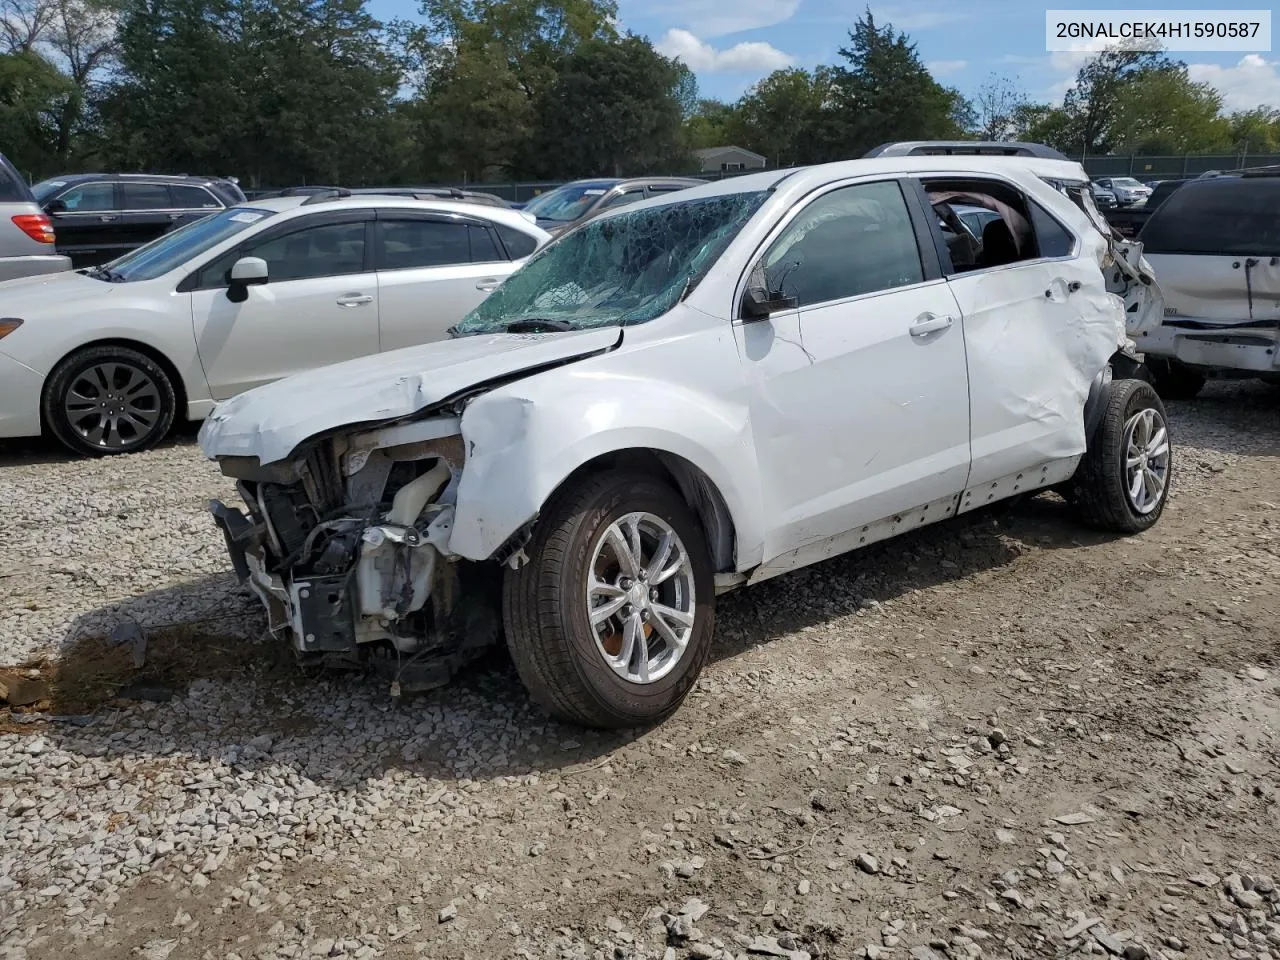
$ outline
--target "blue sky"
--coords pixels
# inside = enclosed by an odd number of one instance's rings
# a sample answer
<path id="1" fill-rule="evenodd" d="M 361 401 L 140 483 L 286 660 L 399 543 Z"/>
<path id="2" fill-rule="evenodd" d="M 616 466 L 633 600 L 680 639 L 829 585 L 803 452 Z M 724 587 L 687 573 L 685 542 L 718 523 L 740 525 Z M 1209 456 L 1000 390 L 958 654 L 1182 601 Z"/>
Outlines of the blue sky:
<path id="1" fill-rule="evenodd" d="M 696 72 L 703 95 L 732 101 L 770 71 L 790 64 L 807 68 L 835 61 L 853 20 L 862 12 L 866 0 L 619 0 L 619 15 L 623 28 L 649 37 L 664 53 L 684 60 Z M 1033 100 L 1059 100 L 1079 66 L 1081 54 L 1045 52 L 1045 9 L 1123 7 L 1129 9 L 1233 9 L 1268 7 L 1257 0 L 1237 2 L 1166 0 L 1156 3 L 1133 0 L 1110 4 L 1097 0 L 1056 0 L 1040 4 L 1010 0 L 870 0 L 873 13 L 908 33 L 939 80 L 971 95 L 992 72 L 1014 79 Z M 1189 65 L 1194 78 L 1212 83 L 1223 96 L 1228 109 L 1246 109 L 1266 103 L 1280 108 L 1280 56 L 1268 51 L 1224 53 L 1174 53 Z M 371 0 L 372 13 L 384 19 L 415 16 L 417 0 Z"/>

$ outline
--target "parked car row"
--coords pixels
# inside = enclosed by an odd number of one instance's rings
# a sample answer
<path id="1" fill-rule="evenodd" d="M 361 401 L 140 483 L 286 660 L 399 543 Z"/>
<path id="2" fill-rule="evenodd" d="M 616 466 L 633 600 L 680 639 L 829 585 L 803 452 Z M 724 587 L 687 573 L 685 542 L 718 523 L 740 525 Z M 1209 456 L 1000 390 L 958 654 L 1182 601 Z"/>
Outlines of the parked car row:
<path id="1" fill-rule="evenodd" d="M 232 205 L 189 223 L 102 266 L 11 281 L 0 290 L 0 437 L 49 433 L 80 454 L 124 453 L 145 448 L 165 435 L 176 418 L 201 420 L 217 401 L 300 370 L 438 339 L 550 237 L 518 212 L 469 202 L 342 194 L 267 199 Z"/>

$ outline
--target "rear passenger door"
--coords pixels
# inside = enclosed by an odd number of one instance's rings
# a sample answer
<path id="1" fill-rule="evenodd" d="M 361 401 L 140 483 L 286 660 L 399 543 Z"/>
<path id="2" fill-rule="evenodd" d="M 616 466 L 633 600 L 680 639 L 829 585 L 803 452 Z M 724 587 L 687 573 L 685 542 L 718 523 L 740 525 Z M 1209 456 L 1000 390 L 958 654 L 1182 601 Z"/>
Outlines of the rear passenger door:
<path id="1" fill-rule="evenodd" d="M 1085 447 L 1083 408 L 1090 382 L 1105 366 L 1123 332 L 1123 319 L 1108 292 L 1096 258 L 1078 256 L 1081 240 L 1047 209 L 1015 184 L 993 176 L 938 176 L 919 180 L 923 201 L 958 193 L 1003 203 L 1009 213 L 988 223 L 976 262 L 953 263 L 934 217 L 936 245 L 952 292 L 960 307 L 969 374 L 972 447 L 972 466 L 965 504 L 976 507 L 1030 485 L 1041 487 L 1067 478 Z"/>
<path id="2" fill-rule="evenodd" d="M 381 209 L 376 222 L 375 260 L 380 295 L 380 349 L 384 351 L 448 338 L 448 330 L 501 283 L 514 268 L 493 228 L 483 220 L 449 215 Z"/>
<path id="3" fill-rule="evenodd" d="M 120 242 L 131 247 L 141 246 L 163 234 L 171 223 L 172 203 L 168 186 L 163 183 L 124 181 L 119 184 L 121 202 L 120 217 L 117 227 Z"/>

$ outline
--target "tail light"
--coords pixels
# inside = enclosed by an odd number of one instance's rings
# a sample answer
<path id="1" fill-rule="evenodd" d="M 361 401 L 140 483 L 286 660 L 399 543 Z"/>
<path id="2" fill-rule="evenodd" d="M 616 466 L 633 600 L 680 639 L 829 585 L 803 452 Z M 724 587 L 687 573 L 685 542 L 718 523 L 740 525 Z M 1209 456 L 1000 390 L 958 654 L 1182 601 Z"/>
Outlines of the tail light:
<path id="1" fill-rule="evenodd" d="M 52 244 L 56 241 L 53 223 L 49 216 L 43 214 L 28 214 L 16 215 L 12 217 L 12 222 L 28 236 L 37 242 Z"/>

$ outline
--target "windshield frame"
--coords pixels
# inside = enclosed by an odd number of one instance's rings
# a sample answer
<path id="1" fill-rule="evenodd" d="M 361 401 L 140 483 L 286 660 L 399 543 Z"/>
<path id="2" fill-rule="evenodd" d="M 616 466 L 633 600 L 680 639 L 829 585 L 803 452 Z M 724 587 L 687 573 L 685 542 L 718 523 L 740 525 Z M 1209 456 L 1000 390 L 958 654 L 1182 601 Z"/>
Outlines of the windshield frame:
<path id="1" fill-rule="evenodd" d="M 624 208 L 589 220 L 538 251 L 450 330 L 453 336 L 511 333 L 516 325 L 560 331 L 639 325 L 658 319 L 684 300 L 718 263 L 772 195 L 771 189 L 720 193 Z"/>
<path id="2" fill-rule="evenodd" d="M 244 204 L 213 211 L 95 268 L 90 268 L 85 274 L 114 282 L 137 283 L 154 281 L 178 271 L 190 271 L 193 262 L 222 254 L 228 247 L 242 241 L 246 232 L 253 231 L 280 212 L 268 208 Z M 202 230 L 207 231 L 217 223 L 221 225 L 235 224 L 234 229 L 224 229 L 204 242 L 197 240 L 189 246 L 183 246 L 184 242 L 200 236 Z M 163 268 L 157 269 L 150 263 L 171 247 L 176 249 L 162 260 Z"/>

